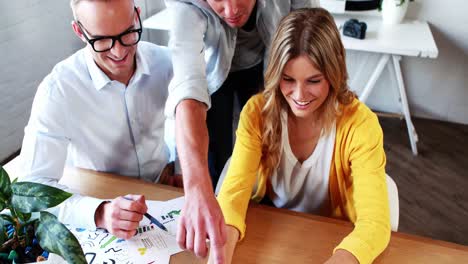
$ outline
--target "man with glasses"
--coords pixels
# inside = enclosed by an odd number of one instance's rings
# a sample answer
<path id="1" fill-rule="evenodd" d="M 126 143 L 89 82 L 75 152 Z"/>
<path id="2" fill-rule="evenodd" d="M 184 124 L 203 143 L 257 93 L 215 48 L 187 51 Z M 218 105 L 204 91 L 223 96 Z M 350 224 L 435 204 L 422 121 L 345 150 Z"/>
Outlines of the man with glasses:
<path id="1" fill-rule="evenodd" d="M 167 97 L 167 88 L 172 76 L 172 67 L 170 54 L 167 49 L 145 42 L 140 42 L 142 30 L 139 14 L 140 10 L 134 6 L 133 0 L 112 0 L 108 1 L 72 0 L 71 5 L 74 14 L 73 31 L 87 46 L 55 66 L 51 73 L 42 81 L 35 96 L 30 119 L 26 127 L 20 159 L 22 166 L 21 180 L 38 182 L 62 188 L 67 187 L 58 185 L 65 165 L 118 174 L 153 182 L 158 181 L 162 172 L 169 160 L 169 151 L 164 140 L 164 107 Z M 139 223 L 147 209 L 143 195 L 129 195 L 125 197 L 118 197 L 111 201 L 105 201 L 76 194 L 59 206 L 56 212 L 61 220 L 76 226 L 91 228 L 102 227 L 120 238 L 129 238 L 134 235 Z"/>

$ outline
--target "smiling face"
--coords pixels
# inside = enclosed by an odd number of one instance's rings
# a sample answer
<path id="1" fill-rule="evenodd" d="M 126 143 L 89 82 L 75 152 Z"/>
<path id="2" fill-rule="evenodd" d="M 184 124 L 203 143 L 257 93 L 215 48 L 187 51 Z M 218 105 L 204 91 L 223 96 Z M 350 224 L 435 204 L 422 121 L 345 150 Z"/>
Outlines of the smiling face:
<path id="1" fill-rule="evenodd" d="M 325 77 L 313 64 L 307 56 L 301 54 L 301 56 L 291 59 L 286 63 L 282 73 L 281 79 L 279 84 L 281 92 L 289 106 L 292 114 L 297 118 L 310 119 L 317 119 L 316 115 L 317 111 L 327 98 L 329 93 L 330 87 L 328 80 Z"/>
<path id="2" fill-rule="evenodd" d="M 102 36 L 113 36 L 118 35 L 130 29 L 134 29 L 139 27 L 137 15 L 133 5 L 133 1 L 127 0 L 118 0 L 114 1 L 82 1 L 75 7 L 76 19 L 81 23 L 84 33 L 74 21 L 73 28 L 76 34 L 84 41 L 86 41 L 82 34 L 85 34 L 90 39 Z M 137 45 L 129 46 L 123 46 L 119 41 L 115 41 L 114 47 L 108 51 L 102 52 L 95 52 L 89 43 L 86 43 L 93 56 L 95 62 L 104 73 L 112 80 L 118 80 L 126 85 L 133 74 L 135 67 L 135 57 Z"/>
<path id="3" fill-rule="evenodd" d="M 207 0 L 207 2 L 219 17 L 225 21 L 230 27 L 235 28 L 239 28 L 245 25 L 249 18 L 255 5 L 256 0 Z"/>

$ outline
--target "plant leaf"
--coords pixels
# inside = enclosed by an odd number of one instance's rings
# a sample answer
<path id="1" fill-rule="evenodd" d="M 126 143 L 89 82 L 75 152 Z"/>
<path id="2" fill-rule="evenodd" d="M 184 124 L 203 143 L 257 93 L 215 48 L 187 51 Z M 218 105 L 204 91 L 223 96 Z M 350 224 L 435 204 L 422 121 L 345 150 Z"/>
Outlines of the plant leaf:
<path id="1" fill-rule="evenodd" d="M 10 197 L 12 192 L 11 189 L 11 183 L 10 178 L 8 174 L 1 165 L 0 168 L 0 192 L 2 195 L 4 200 L 8 200 Z"/>
<path id="2" fill-rule="evenodd" d="M 23 223 L 28 221 L 31 217 L 31 213 L 24 213 L 19 211 L 15 208 L 12 209 L 16 211 L 15 212 L 16 215 Z"/>
<path id="3" fill-rule="evenodd" d="M 40 220 L 36 227 L 36 235 L 42 248 L 48 251 L 62 256 L 68 263 L 79 264 L 86 264 L 87 262 L 81 247 L 78 241 L 74 235 L 61 223 L 57 219 L 53 214 L 44 211 L 40 213 Z"/>
<path id="4" fill-rule="evenodd" d="M 8 223 L 12 224 L 15 223 L 13 218 L 9 215 L 5 214 L 1 214 L 0 217 L 1 218 Z"/>
<path id="5" fill-rule="evenodd" d="M 6 202 L 2 199 L 0 199 L 0 211 L 2 211 L 7 207 Z"/>
<path id="6" fill-rule="evenodd" d="M 71 196 L 72 194 L 51 186 L 46 185 L 37 183 L 29 182 L 19 182 L 11 185 L 12 192 L 11 203 L 14 208 L 18 211 L 25 213 L 33 212 L 37 212 L 47 208 L 53 207 L 59 204 Z"/>
<path id="7" fill-rule="evenodd" d="M 0 216 L 0 245 L 4 245 L 2 244 L 4 243 L 6 238 L 5 229 L 5 221 Z"/>

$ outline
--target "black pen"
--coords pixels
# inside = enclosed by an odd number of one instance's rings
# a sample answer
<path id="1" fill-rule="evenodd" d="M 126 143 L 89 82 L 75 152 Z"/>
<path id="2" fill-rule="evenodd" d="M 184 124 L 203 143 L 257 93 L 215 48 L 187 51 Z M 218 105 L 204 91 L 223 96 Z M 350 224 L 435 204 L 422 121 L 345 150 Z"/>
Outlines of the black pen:
<path id="1" fill-rule="evenodd" d="M 158 227 L 164 231 L 168 232 L 167 228 L 155 218 L 151 215 L 149 213 L 145 213 L 144 216 L 150 220 L 150 223 L 152 223 L 156 225 Z M 124 196 L 122 197 L 127 200 L 134 201 L 131 198 Z"/>

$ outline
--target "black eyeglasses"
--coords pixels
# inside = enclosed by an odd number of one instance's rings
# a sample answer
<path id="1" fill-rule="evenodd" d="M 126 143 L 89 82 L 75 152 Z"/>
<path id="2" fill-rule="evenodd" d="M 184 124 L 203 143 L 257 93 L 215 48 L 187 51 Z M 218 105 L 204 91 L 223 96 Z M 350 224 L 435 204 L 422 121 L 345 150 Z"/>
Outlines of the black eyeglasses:
<path id="1" fill-rule="evenodd" d="M 135 6 L 134 8 L 138 18 L 139 24 L 140 29 L 131 29 L 124 32 L 118 35 L 114 36 L 102 36 L 91 39 L 85 35 L 89 33 L 79 21 L 76 21 L 85 38 L 92 47 L 94 51 L 99 52 L 105 52 L 113 48 L 116 40 L 118 40 L 122 46 L 132 46 L 136 44 L 140 41 L 142 32 L 142 26 L 140 17 Z"/>

